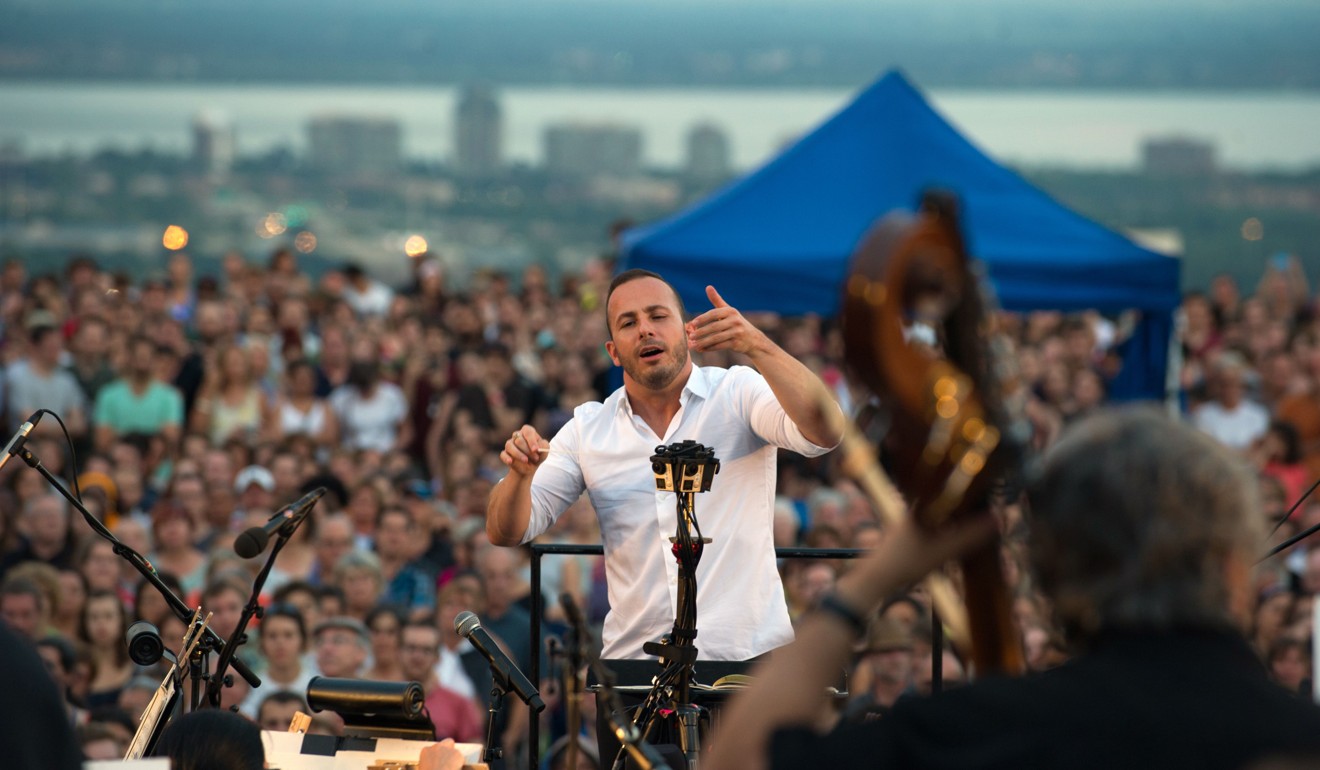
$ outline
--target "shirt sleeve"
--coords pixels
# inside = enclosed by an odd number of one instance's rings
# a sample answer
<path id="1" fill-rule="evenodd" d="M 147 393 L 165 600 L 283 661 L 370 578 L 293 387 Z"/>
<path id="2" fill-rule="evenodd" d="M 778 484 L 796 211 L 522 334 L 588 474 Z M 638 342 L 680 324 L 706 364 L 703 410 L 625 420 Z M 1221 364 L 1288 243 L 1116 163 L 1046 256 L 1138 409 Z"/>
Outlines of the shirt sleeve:
<path id="1" fill-rule="evenodd" d="M 732 367 L 730 373 L 738 378 L 737 385 L 752 430 L 767 443 L 809 457 L 823 455 L 834 447 L 821 447 L 808 440 L 786 413 L 763 376 L 749 367 Z"/>
<path id="2" fill-rule="evenodd" d="M 531 512 L 528 528 L 521 541 L 527 543 L 547 530 L 569 506 L 580 497 L 585 488 L 584 478 L 579 460 L 580 439 L 577 429 L 577 420 L 573 419 L 558 431 L 550 443 L 551 448 L 548 456 L 537 469 L 533 477 L 531 489 Z"/>
<path id="3" fill-rule="evenodd" d="M 167 386 L 166 410 L 164 424 L 182 426 L 184 415 L 183 401 L 180 392 L 175 388 L 171 386 Z"/>

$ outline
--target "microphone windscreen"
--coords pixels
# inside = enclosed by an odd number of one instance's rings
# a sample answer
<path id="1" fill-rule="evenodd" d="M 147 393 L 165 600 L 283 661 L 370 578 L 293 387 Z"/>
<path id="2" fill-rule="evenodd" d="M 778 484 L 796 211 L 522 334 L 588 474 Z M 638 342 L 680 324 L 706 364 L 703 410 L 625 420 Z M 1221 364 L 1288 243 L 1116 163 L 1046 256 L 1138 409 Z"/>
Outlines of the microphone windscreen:
<path id="1" fill-rule="evenodd" d="M 253 527 L 240 534 L 235 540 L 233 547 L 234 551 L 239 557 L 247 559 L 259 555 L 265 548 L 268 541 L 268 536 L 262 527 Z"/>
<path id="2" fill-rule="evenodd" d="M 476 614 L 470 611 L 465 611 L 458 614 L 455 618 L 455 629 L 460 637 L 466 638 L 481 624 Z"/>

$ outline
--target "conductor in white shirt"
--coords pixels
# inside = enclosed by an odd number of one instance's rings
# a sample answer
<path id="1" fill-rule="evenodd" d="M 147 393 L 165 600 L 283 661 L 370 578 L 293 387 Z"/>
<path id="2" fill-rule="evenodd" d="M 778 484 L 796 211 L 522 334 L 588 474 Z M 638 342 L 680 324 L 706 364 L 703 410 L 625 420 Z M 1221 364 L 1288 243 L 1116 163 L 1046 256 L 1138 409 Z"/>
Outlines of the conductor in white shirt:
<path id="1" fill-rule="evenodd" d="M 697 616 L 699 660 L 746 660 L 792 641 L 793 633 L 774 556 L 772 534 L 777 448 L 812 456 L 822 455 L 841 441 L 841 412 L 817 376 L 769 339 L 708 286 L 712 309 L 684 323 L 684 307 L 674 288 L 656 273 L 631 269 L 614 278 L 606 298 L 609 355 L 624 371 L 624 386 L 603 401 L 577 406 L 572 419 L 548 443 L 528 424 L 512 434 L 500 455 L 511 471 L 489 496 L 487 529 L 491 542 L 505 547 L 525 543 L 542 533 L 586 490 L 599 517 L 604 545 L 610 608 L 602 632 L 603 658 L 643 659 L 642 645 L 672 631 L 677 600 L 678 569 L 668 543 L 677 530 L 675 494 L 657 491 L 650 460 L 657 447 L 691 439 L 712 449 L 721 465 L 710 492 L 697 495 L 695 509 L 703 535 L 710 539 L 697 569 Z M 728 350 L 744 355 L 755 367 L 697 367 L 688 351 Z"/>

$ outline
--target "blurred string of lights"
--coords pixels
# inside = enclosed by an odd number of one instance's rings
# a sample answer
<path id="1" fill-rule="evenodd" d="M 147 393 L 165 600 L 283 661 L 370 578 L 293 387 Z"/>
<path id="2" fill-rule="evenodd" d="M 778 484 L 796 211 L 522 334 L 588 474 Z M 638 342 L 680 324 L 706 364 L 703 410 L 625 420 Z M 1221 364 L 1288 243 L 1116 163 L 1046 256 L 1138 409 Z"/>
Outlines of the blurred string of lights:
<path id="1" fill-rule="evenodd" d="M 318 237 L 308 229 L 298 230 L 311 218 L 308 209 L 301 205 L 291 205 L 280 211 L 269 212 L 260 218 L 255 228 L 256 234 L 264 240 L 287 234 L 297 230 L 293 237 L 293 248 L 300 253 L 311 254 L 318 246 Z M 411 234 L 404 240 L 403 251 L 410 258 L 419 258 L 428 253 L 430 247 L 426 238 L 419 234 Z M 173 225 L 166 231 L 165 244 L 167 248 L 175 249 L 182 248 L 187 241 L 187 232 Z M 178 246 L 171 246 L 172 238 L 176 240 L 181 233 L 182 241 Z"/>

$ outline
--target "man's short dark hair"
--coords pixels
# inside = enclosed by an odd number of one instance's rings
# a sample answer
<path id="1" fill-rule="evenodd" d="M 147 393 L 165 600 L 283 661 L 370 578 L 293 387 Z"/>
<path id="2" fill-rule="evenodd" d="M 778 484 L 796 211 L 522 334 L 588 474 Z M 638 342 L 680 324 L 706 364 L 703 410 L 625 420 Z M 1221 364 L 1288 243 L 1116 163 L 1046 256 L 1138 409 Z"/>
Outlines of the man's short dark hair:
<path id="1" fill-rule="evenodd" d="M 77 662 L 77 649 L 69 639 L 60 634 L 50 634 L 36 641 L 35 647 L 48 647 L 56 651 L 59 656 L 62 668 L 67 672 L 72 671 Z"/>
<path id="2" fill-rule="evenodd" d="M 276 705 L 289 704 L 297 705 L 299 710 L 307 714 L 310 710 L 305 700 L 302 696 L 295 692 L 287 690 L 281 690 L 272 693 L 261 700 L 257 710 L 258 720 L 268 704 Z"/>
<path id="3" fill-rule="evenodd" d="M 38 608 L 43 608 L 47 606 L 46 597 L 44 593 L 35 581 L 27 577 L 11 577 L 0 584 L 0 596 L 32 596 L 37 604 Z"/>
<path id="4" fill-rule="evenodd" d="M 687 314 L 683 301 L 676 288 L 667 280 L 655 272 L 638 268 L 633 268 L 622 272 L 615 276 L 609 286 L 604 304 L 606 316 L 607 332 L 612 341 L 612 327 L 609 315 L 609 303 L 612 295 L 618 287 L 633 281 L 645 278 L 652 278 L 660 281 L 669 287 L 674 296 L 681 318 L 686 318 Z"/>

